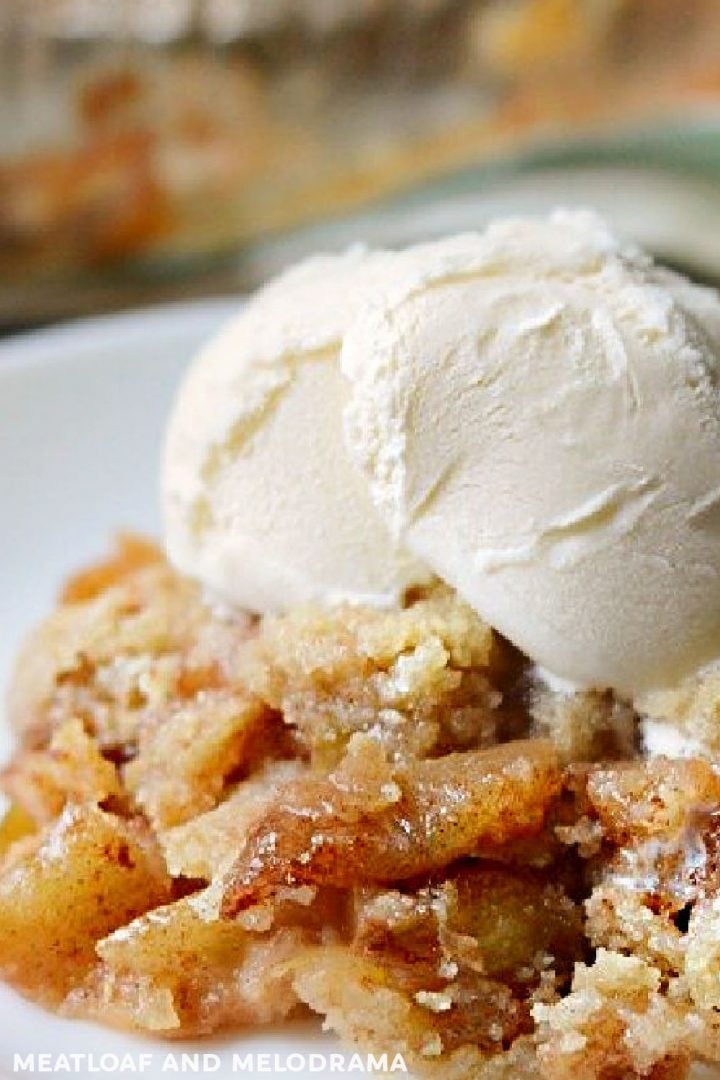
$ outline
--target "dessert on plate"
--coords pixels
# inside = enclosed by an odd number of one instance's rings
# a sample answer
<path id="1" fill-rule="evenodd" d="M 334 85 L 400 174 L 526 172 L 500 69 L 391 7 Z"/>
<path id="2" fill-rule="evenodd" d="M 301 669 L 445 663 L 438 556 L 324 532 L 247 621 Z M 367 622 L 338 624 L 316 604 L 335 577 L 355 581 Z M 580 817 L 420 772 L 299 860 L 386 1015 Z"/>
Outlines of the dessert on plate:
<path id="1" fill-rule="evenodd" d="M 263 288 L 199 355 L 181 387 L 168 427 L 163 467 L 164 547 L 126 534 L 106 560 L 69 578 L 56 609 L 21 648 L 6 708 L 18 746 L 1 779 L 12 804 L 0 828 L 0 974 L 27 997 L 61 1013 L 166 1038 L 198 1036 L 281 1020 L 308 1007 L 351 1045 L 402 1055 L 413 1073 L 443 1080 L 685 1078 L 695 1064 L 720 1063 L 720 301 L 618 240 L 594 214 L 557 212 L 549 218 L 500 220 L 488 229 L 393 253 L 357 250 L 307 261 Z"/>

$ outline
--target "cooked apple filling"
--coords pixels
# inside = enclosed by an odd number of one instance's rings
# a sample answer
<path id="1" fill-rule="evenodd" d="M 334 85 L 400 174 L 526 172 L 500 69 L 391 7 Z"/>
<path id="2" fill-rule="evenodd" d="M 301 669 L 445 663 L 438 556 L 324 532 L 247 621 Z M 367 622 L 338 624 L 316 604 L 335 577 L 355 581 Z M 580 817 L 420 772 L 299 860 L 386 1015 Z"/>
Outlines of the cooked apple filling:
<path id="1" fill-rule="evenodd" d="M 0 830 L 0 972 L 26 996 L 63 1013 L 172 1038 L 276 1021 L 309 1006 L 350 1044 L 402 1053 L 416 1073 L 445 1079 L 683 1078 L 694 1060 L 720 1062 L 720 783 L 708 742 L 697 757 L 644 759 L 635 746 L 640 711 L 684 724 L 720 707 L 708 679 L 649 702 L 620 702 L 609 694 L 559 694 L 537 684 L 531 665 L 443 586 L 411 594 L 402 610 L 304 609 L 262 620 L 217 611 L 147 543 L 125 537 L 113 558 L 70 581 L 56 610 L 26 643 L 19 660 L 8 706 L 20 746 L 2 778 L 12 805 Z"/>

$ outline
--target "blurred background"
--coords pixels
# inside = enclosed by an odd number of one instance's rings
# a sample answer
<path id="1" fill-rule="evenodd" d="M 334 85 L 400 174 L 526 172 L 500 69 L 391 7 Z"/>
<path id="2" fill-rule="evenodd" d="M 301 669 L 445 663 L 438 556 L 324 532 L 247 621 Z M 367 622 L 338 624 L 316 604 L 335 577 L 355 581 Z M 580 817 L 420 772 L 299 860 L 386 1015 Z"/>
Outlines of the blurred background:
<path id="1" fill-rule="evenodd" d="M 625 233 L 647 244 L 655 253 L 706 280 L 720 279 L 720 0 L 0 0 L 0 329 L 7 331 L 63 318 L 170 299 L 241 292 L 310 250 L 340 248 L 359 240 L 390 245 L 480 225 L 494 213 L 580 203 L 599 207 Z"/>

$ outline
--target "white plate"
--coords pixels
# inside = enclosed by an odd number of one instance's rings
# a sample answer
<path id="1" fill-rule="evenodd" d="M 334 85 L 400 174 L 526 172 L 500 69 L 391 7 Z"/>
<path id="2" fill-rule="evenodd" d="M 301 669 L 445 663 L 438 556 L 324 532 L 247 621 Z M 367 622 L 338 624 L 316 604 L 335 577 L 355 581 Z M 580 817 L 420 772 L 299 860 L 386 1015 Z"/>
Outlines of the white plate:
<path id="1" fill-rule="evenodd" d="M 192 353 L 238 303 L 217 301 L 179 305 L 88 321 L 20 337 L 0 345 L 0 687 L 3 695 L 14 655 L 25 631 L 50 609 L 59 586 L 69 572 L 105 550 L 119 527 L 159 533 L 156 485 L 158 456 L 165 419 L 176 384 Z M 95 1062 L 83 1058 L 73 1076 L 135 1075 L 129 1072 L 92 1072 L 101 1054 L 131 1054 L 139 1067 L 141 1052 L 154 1055 L 143 1075 L 153 1078 L 178 1074 L 161 1071 L 168 1051 L 180 1068 L 182 1052 L 218 1054 L 221 1068 L 210 1058 L 203 1074 L 223 1078 L 276 1075 L 276 1068 L 286 1068 L 288 1078 L 321 1077 L 330 1070 L 329 1055 L 339 1050 L 336 1042 L 320 1032 L 319 1021 L 187 1045 L 137 1039 L 88 1024 L 61 1020 L 27 1003 L 0 983 L 0 1076 L 42 1075 L 37 1057 L 35 1073 L 14 1071 L 14 1055 L 49 1053 L 56 1068 L 58 1053 L 96 1055 Z M 233 1053 L 256 1055 L 245 1068 L 233 1070 Z M 2 756 L 8 753 L 11 739 L 2 724 Z"/>

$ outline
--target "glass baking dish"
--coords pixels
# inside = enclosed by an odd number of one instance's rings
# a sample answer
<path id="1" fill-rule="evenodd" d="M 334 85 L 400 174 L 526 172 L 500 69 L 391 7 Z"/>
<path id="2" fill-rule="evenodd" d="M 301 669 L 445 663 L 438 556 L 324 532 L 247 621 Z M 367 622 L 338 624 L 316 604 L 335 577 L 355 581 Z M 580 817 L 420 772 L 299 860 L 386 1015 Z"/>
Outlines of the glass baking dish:
<path id="1" fill-rule="evenodd" d="M 244 254 L 309 222 L 326 221 L 492 161 L 507 160 L 525 147 L 710 104 L 720 95 L 720 4 L 715 0 L 151 0 L 0 0 L 0 323 L 17 324 L 171 295 L 243 285 Z"/>

